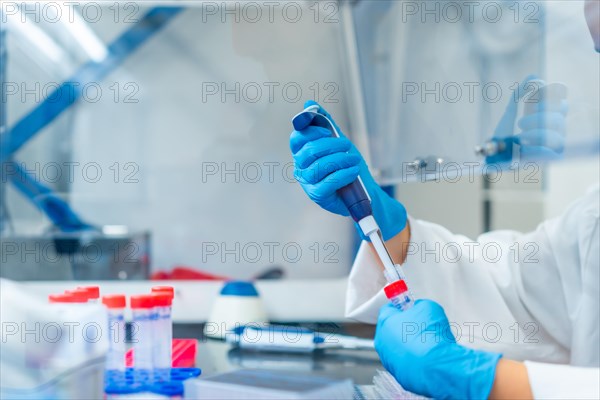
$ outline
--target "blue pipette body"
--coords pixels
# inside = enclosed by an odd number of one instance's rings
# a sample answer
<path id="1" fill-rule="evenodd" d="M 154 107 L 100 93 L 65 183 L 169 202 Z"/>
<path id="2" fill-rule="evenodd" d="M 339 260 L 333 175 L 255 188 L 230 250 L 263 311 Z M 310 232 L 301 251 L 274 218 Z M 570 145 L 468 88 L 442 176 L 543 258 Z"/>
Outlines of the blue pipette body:
<path id="1" fill-rule="evenodd" d="M 364 186 L 359 178 L 350 184 L 338 190 L 338 193 L 354 221 L 358 222 L 368 216 L 373 215 L 370 199 Z M 328 118 L 318 112 L 319 107 L 315 105 L 307 108 L 302 112 L 293 118 L 292 123 L 295 130 L 302 130 L 309 126 L 318 126 L 329 130 L 334 137 L 341 137 L 334 125 L 330 122 Z"/>

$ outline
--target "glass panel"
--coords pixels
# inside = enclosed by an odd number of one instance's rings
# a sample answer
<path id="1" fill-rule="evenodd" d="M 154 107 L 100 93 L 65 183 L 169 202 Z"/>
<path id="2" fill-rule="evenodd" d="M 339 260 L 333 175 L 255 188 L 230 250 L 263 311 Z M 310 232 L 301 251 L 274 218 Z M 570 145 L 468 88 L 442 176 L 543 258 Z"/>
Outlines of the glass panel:
<path id="1" fill-rule="evenodd" d="M 24 127 L 17 125 L 38 107 L 46 107 L 41 119 L 49 119 L 48 100 L 62 82 L 77 82 L 69 93 L 81 94 L 78 100 L 39 130 L 13 154 L 4 155 L 3 177 L 8 215 L 4 220 L 5 244 L 13 242 L 18 245 L 32 237 L 58 235 L 58 230 L 38 207 L 53 195 L 52 207 L 66 199 L 80 220 L 98 229 L 94 235 L 120 238 L 114 244 L 120 260 L 126 252 L 143 270 L 147 256 L 154 271 L 184 266 L 223 276 L 252 278 L 275 266 L 283 269 L 286 277 L 298 278 L 346 275 L 352 259 L 352 223 L 325 212 L 308 200 L 294 179 L 289 146 L 290 118 L 302 109 L 304 101 L 313 98 L 325 104 L 343 125 L 346 120 L 341 52 L 341 18 L 336 2 L 274 3 L 186 3 L 186 8 L 130 3 L 91 3 L 75 6 L 53 2 L 54 9 L 41 2 L 5 8 L 7 61 L 5 89 L 8 134 L 3 132 L 3 145 L 18 138 Z M 18 165 L 35 181 L 54 192 L 48 193 L 34 185 L 30 201 L 12 183 Z M 93 237 L 78 245 L 105 249 L 96 265 L 105 265 L 106 257 L 116 257 Z M 139 276 L 126 271 L 113 277 L 128 278 Z M 150 236 L 150 250 L 138 239 Z M 64 98 L 52 102 L 57 108 L 69 101 Z M 61 262 L 61 279 L 68 276 Z M 57 219 L 66 218 L 62 208 Z"/>
<path id="2" fill-rule="evenodd" d="M 421 173 L 441 171 L 435 164 L 439 162 L 448 167 L 485 169 L 486 159 L 474 150 L 494 137 L 508 138 L 522 131 L 509 124 L 500 125 L 501 118 L 510 103 L 519 104 L 517 120 L 526 113 L 524 103 L 543 103 L 535 98 L 541 92 L 539 84 L 515 91 L 527 76 L 534 75 L 548 83 L 556 82 L 565 84 L 569 107 L 566 143 L 563 157 L 579 157 L 598 153 L 599 59 L 593 48 L 583 14 L 583 2 L 559 1 L 546 2 L 518 1 L 451 2 L 447 1 L 360 1 L 353 9 L 358 57 L 366 103 L 365 107 L 372 165 L 382 183 L 403 182 L 418 179 Z M 509 166 L 514 162 L 540 161 L 524 150 L 502 167 Z M 524 99 L 516 103 L 514 99 L 524 93 Z M 551 139 L 545 138 L 545 145 L 551 146 Z M 488 163 L 498 160 L 487 158 Z"/>
<path id="3" fill-rule="evenodd" d="M 94 234 L 75 243 L 102 251 L 102 262 L 115 278 L 132 278 L 144 271 L 168 270 L 179 265 L 222 275 L 246 278 L 257 276 L 274 265 L 282 268 L 288 277 L 327 277 L 348 273 L 356 238 L 350 221 L 328 214 L 309 201 L 293 178 L 288 143 L 291 119 L 311 97 L 323 104 L 360 148 L 364 146 L 374 173 L 382 183 L 406 182 L 445 168 L 481 169 L 495 161 L 477 154 L 475 148 L 501 144 L 515 149 L 513 138 L 521 129 L 498 125 L 508 104 L 514 103 L 514 91 L 528 74 L 566 86 L 569 106 L 564 160 L 598 153 L 599 59 L 593 48 L 582 12 L 583 1 L 378 1 L 344 2 L 187 2 L 180 8 L 171 3 L 3 3 L 1 31 L 2 82 L 0 224 L 4 244 L 49 243 L 55 255 L 81 253 L 68 236 L 80 226 L 96 228 Z M 72 270 L 87 259 L 62 261 L 60 274 L 73 277 L 95 272 Z M 132 252 L 134 269 L 121 268 Z M 519 104 L 518 117 L 525 115 L 527 104 Z M 119 260 L 111 265 L 106 258 Z"/>

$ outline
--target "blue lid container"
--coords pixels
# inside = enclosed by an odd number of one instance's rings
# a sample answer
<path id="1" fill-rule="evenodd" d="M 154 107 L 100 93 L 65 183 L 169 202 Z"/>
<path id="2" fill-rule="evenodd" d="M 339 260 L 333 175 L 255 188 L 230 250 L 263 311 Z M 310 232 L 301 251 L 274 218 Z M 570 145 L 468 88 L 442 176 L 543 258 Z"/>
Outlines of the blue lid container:
<path id="1" fill-rule="evenodd" d="M 258 293 L 255 287 L 251 282 L 243 281 L 230 281 L 225 284 L 221 290 L 220 294 L 224 296 L 237 296 L 254 297 L 258 297 Z"/>

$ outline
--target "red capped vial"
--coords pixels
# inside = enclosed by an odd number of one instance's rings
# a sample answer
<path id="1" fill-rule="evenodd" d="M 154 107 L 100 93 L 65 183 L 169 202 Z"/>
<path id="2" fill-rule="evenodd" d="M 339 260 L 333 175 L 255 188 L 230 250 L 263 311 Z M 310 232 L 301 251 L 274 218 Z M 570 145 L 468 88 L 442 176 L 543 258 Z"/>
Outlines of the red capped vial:
<path id="1" fill-rule="evenodd" d="M 100 297 L 100 291 L 99 286 L 80 286 L 75 289 L 77 290 L 83 290 L 87 292 L 89 301 L 97 302 Z"/>
<path id="2" fill-rule="evenodd" d="M 387 298 L 391 301 L 394 306 L 403 311 L 413 307 L 414 301 L 405 281 L 401 279 L 389 284 L 383 288 Z"/>
<path id="3" fill-rule="evenodd" d="M 171 286 L 155 286 L 151 288 L 151 292 L 154 294 L 155 293 L 166 293 L 170 295 L 171 299 L 175 298 L 174 297 L 174 288 Z"/>

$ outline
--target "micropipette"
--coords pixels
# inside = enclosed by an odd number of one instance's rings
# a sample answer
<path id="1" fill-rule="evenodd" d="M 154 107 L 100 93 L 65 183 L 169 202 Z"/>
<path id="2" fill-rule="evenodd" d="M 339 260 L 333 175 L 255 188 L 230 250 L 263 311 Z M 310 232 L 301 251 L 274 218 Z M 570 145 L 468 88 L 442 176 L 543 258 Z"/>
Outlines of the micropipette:
<path id="1" fill-rule="evenodd" d="M 387 250 L 379 227 L 373 216 L 370 198 L 360 176 L 353 182 L 337 191 L 354 221 L 358 224 L 364 235 L 368 237 L 384 267 L 384 274 L 389 284 L 384 289 L 386 295 L 395 306 L 403 310 L 410 308 L 414 302 L 413 297 L 405 282 L 405 277 L 400 265 L 394 264 Z M 334 137 L 341 137 L 334 124 L 328 117 L 319 112 L 319 105 L 311 105 L 292 118 L 292 124 L 295 130 L 300 131 L 311 125 L 328 129 Z"/>

